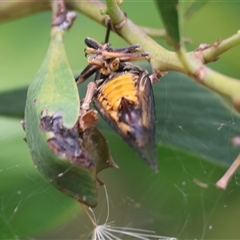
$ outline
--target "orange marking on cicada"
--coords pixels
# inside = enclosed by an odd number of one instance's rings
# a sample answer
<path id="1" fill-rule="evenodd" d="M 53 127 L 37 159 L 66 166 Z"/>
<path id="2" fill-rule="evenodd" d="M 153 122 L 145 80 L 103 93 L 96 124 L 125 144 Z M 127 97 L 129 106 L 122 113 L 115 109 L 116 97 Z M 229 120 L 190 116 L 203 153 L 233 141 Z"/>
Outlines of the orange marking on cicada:
<path id="1" fill-rule="evenodd" d="M 134 86 L 133 78 L 133 74 L 124 74 L 106 83 L 102 88 L 99 95 L 102 97 L 98 98 L 100 102 L 101 101 L 105 99 L 104 98 L 108 101 L 108 103 L 115 111 L 119 110 L 121 102 L 121 99 L 125 98 L 125 99 L 130 101 L 133 102 L 137 102 L 137 91 Z"/>
<path id="2" fill-rule="evenodd" d="M 150 77 L 147 71 L 137 66 L 130 63 L 130 61 L 140 60 L 144 59 L 149 61 L 149 54 L 142 52 L 135 52 L 140 49 L 139 45 L 134 45 L 120 48 L 112 49 L 109 44 L 102 45 L 92 39 L 87 38 L 85 42 L 88 47 L 85 51 L 85 55 L 94 54 L 88 60 L 89 64 L 80 75 L 78 79 L 78 84 L 89 78 L 92 74 L 96 73 L 95 80 L 97 87 L 97 91 L 93 97 L 93 101 L 95 106 L 102 116 L 113 128 L 138 154 L 156 173 L 157 171 L 157 159 L 154 136 L 155 132 L 155 119 L 154 98 L 151 85 L 151 81 L 155 82 L 158 75 L 154 72 Z"/>
<path id="3" fill-rule="evenodd" d="M 133 75 L 131 74 L 123 74 L 125 75 L 120 75 L 120 76 L 113 79 L 109 81 L 102 87 L 101 92 L 105 94 L 106 95 L 110 94 L 110 93 L 116 89 L 118 90 L 118 91 L 122 89 L 127 90 L 131 89 L 131 91 L 133 91 L 135 90 L 132 79 Z"/>

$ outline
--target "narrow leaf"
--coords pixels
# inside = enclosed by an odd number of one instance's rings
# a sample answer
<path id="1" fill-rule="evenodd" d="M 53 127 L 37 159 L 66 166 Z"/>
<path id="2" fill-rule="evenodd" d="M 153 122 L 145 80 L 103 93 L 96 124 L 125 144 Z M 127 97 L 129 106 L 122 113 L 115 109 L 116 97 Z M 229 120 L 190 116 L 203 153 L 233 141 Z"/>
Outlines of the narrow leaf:
<path id="1" fill-rule="evenodd" d="M 193 1 L 189 3 L 189 4 L 186 8 L 183 15 L 183 20 L 186 21 L 190 19 L 193 15 L 207 3 L 208 3 L 208 0 L 204 0 L 200 1 L 196 0 L 193 0 Z"/>
<path id="2" fill-rule="evenodd" d="M 9 117 L 23 118 L 24 116 L 24 111 L 26 100 L 27 91 L 27 87 L 21 87 L 23 88 L 15 89 L 3 92 L 0 93 L 0 115 L 11 116 Z"/>
<path id="3" fill-rule="evenodd" d="M 161 16 L 167 32 L 171 40 L 171 43 L 175 49 L 176 50 L 178 50 L 180 47 L 180 35 L 179 28 L 178 9 L 178 0 L 169 1 L 163 0 L 155 0 L 155 2 L 158 8 L 159 12 Z"/>

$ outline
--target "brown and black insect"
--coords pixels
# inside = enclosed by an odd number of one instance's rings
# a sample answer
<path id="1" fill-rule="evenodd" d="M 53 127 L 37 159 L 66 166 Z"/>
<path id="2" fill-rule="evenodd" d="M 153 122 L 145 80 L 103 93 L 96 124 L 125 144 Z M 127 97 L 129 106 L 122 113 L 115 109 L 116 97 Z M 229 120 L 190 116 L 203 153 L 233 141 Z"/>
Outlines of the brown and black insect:
<path id="1" fill-rule="evenodd" d="M 93 55 L 88 58 L 88 66 L 84 69 L 76 80 L 78 84 L 82 83 L 95 73 L 96 92 L 93 96 L 93 101 L 96 108 L 107 123 L 129 144 L 151 169 L 157 172 L 157 158 L 155 142 L 155 112 L 154 97 L 151 84 L 151 75 L 145 70 L 129 62 L 132 61 L 144 59 L 148 60 L 150 56 L 146 53 L 139 53 L 140 45 L 133 45 L 126 47 L 112 49 L 109 43 L 101 44 L 90 38 L 86 38 L 85 42 L 87 46 L 85 50 L 85 55 Z"/>

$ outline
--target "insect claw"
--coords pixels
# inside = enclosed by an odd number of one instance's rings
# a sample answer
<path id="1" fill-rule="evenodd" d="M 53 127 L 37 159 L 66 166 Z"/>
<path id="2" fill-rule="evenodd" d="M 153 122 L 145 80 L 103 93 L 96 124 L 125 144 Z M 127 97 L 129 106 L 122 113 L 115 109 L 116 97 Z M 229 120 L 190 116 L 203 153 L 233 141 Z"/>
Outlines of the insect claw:
<path id="1" fill-rule="evenodd" d="M 151 81 L 151 83 L 155 83 L 159 82 L 161 77 L 167 74 L 167 72 L 161 72 L 154 70 L 153 71 L 153 72 L 149 77 Z"/>

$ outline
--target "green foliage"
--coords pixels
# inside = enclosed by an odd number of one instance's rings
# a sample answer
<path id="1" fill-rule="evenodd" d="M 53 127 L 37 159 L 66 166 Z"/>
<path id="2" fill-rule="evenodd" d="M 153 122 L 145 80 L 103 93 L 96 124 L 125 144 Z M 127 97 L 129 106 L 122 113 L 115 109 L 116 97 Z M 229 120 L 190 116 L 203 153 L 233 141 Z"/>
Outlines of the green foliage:
<path id="1" fill-rule="evenodd" d="M 57 27 L 51 29 L 51 38 L 48 50 L 41 66 L 34 80 L 29 86 L 26 103 L 24 121 L 24 126 L 26 133 L 26 138 L 32 158 L 37 168 L 48 181 L 61 191 L 80 202 L 93 207 L 97 206 L 96 191 L 96 172 L 106 167 L 107 163 L 102 164 L 101 159 L 110 160 L 109 151 L 106 145 L 106 141 L 99 131 L 94 127 L 90 128 L 83 132 L 83 144 L 79 140 L 76 126 L 80 110 L 80 100 L 75 81 L 67 61 L 63 43 L 63 31 Z M 90 150 L 90 156 L 94 155 L 94 158 L 89 157 L 88 153 L 84 152 L 83 147 L 84 143 L 85 148 Z M 100 147 L 100 152 L 95 150 Z M 68 138 L 65 142 L 63 138 Z M 99 140 L 102 144 L 97 144 Z M 63 148 L 66 152 L 61 152 Z M 92 161 L 97 158 L 96 162 Z M 57 115 L 57 119 L 53 118 Z M 105 151 L 103 156 L 102 151 Z M 71 154 L 69 149 L 72 150 Z"/>
<path id="2" fill-rule="evenodd" d="M 178 0 L 167 2 L 169 1 L 161 0 L 157 0 L 155 1 L 158 8 L 163 21 L 167 32 L 171 40 L 171 43 L 175 49 L 176 50 L 180 49 L 179 48 L 180 40 L 179 21 L 179 16 L 178 12 L 179 4 Z"/>
<path id="3" fill-rule="evenodd" d="M 106 184 L 111 202 L 109 221 L 116 221 L 116 225 L 127 225 L 155 230 L 158 234 L 177 237 L 181 239 L 197 238 L 202 239 L 238 239 L 240 235 L 237 223 L 240 209 L 239 200 L 239 173 L 235 174 L 226 191 L 216 189 L 215 184 L 236 157 L 240 148 L 232 143 L 232 139 L 239 136 L 239 116 L 228 107 L 224 103 L 218 95 L 192 81 L 185 75 L 170 71 L 159 83 L 153 84 L 157 117 L 156 138 L 158 146 L 159 168 L 160 173 L 154 176 L 125 143 L 109 129 L 102 120 L 99 124 L 99 128 L 107 138 L 113 157 L 120 169 L 110 169 L 100 174 L 100 178 Z M 23 114 L 26 97 L 26 84 L 31 83 L 44 57 L 49 38 L 50 13 L 42 13 L 0 25 L 1 34 L 0 51 L 4 59 L 0 67 L 1 77 L 0 112 L 3 117 L 0 118 L 0 144 L 1 148 L 0 179 L 1 191 L 0 236 L 5 239 L 34 237 L 49 238 L 86 238 L 88 231 L 84 221 L 88 222 L 85 215 L 81 218 L 79 204 L 58 191 L 42 179 L 32 163 L 26 143 L 22 140 L 24 136 L 19 121 Z M 238 30 L 239 24 L 238 20 L 239 6 L 233 3 L 209 3 L 203 6 L 199 12 L 195 10 L 200 7 L 189 7 L 191 19 L 184 26 L 184 33 L 197 43 L 193 46 L 186 47 L 193 50 L 202 42 L 213 42 L 219 38 L 226 38 Z M 105 30 L 81 14 L 73 27 L 65 37 L 65 46 L 70 67 L 77 73 L 87 65 L 83 54 L 84 44 L 83 40 L 87 35 L 100 41 L 104 39 Z M 161 23 L 154 2 L 139 2 L 136 10 L 136 3 L 125 1 L 121 7 L 135 23 L 152 27 L 159 27 Z M 220 60 L 209 65 L 216 70 L 233 77 L 240 78 L 238 58 L 239 46 L 221 56 Z M 114 47 L 126 45 L 117 35 L 111 35 L 111 42 Z M 69 111 L 77 105 L 69 94 L 70 108 L 66 118 L 73 119 L 76 111 Z M 99 198 L 99 217 L 105 198 L 102 188 L 98 186 Z M 163 40 L 155 39 L 163 46 L 170 49 Z M 86 92 L 83 85 L 80 89 L 81 97 Z M 53 101 L 50 93 L 46 96 L 49 103 Z M 62 90 L 65 84 L 59 80 Z M 59 98 L 55 102 L 59 106 Z M 58 74 L 62 69 L 56 69 Z M 54 230 L 57 225 L 60 229 Z M 222 18 L 224 12 L 226 17 Z"/>

